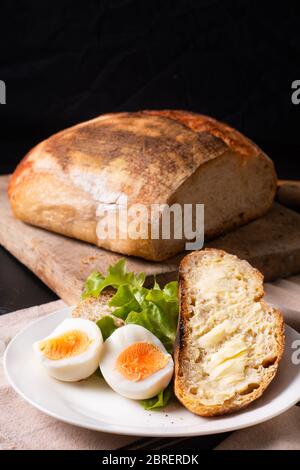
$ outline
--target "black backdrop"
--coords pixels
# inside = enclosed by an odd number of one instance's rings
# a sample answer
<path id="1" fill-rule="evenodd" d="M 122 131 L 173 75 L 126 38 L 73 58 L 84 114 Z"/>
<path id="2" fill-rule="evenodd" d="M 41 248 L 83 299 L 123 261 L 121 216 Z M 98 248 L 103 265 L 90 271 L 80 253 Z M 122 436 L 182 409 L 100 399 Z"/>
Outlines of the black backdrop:
<path id="1" fill-rule="evenodd" d="M 205 113 L 226 121 L 253 139 L 274 159 L 280 178 L 300 178 L 300 166 L 298 162 L 300 154 L 299 127 L 300 107 L 291 103 L 291 83 L 300 77 L 300 3 L 286 1 L 278 3 L 261 1 L 171 0 L 87 0 L 79 2 L 69 0 L 51 1 L 1 1 L 0 12 L 0 79 L 6 82 L 7 104 L 0 106 L 0 173 L 10 172 L 31 146 L 56 131 L 78 122 L 108 111 L 162 108 L 182 108 Z"/>

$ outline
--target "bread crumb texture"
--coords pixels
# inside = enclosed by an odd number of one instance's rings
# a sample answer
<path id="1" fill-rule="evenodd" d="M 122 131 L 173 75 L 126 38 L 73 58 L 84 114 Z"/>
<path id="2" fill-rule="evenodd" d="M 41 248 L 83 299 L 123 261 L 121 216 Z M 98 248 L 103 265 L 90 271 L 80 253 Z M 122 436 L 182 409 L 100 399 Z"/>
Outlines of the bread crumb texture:
<path id="1" fill-rule="evenodd" d="M 193 411 L 203 415 L 218 414 L 239 408 L 261 395 L 274 376 L 283 350 L 283 321 L 280 313 L 261 300 L 263 293 L 263 276 L 245 261 L 239 259 L 220 250 L 208 249 L 186 257 L 181 266 L 181 309 L 179 346 L 177 353 L 177 375 L 175 387 L 179 399 Z"/>

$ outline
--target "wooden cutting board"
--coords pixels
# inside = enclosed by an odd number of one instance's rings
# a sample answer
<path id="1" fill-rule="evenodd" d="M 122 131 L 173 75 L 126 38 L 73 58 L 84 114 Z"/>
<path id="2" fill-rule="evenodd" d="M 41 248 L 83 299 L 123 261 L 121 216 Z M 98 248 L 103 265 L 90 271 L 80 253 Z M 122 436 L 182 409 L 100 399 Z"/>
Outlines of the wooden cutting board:
<path id="1" fill-rule="evenodd" d="M 286 206 L 296 210 L 299 212 L 300 210 L 300 181 L 292 180 L 279 180 L 278 185 L 277 195 L 276 197 L 278 202 Z"/>
<path id="2" fill-rule="evenodd" d="M 148 276 L 172 273 L 177 273 L 178 259 L 171 260 L 167 263 L 160 263 L 150 262 L 136 258 L 128 257 L 101 249 L 87 243 L 72 239 L 31 226 L 20 221 L 13 216 L 7 194 L 8 176 L 0 176 L 0 244 L 31 270 L 60 297 L 69 304 L 75 303 L 80 296 L 84 281 L 91 271 L 96 270 L 105 273 L 110 265 L 115 263 L 121 258 L 126 258 L 128 269 L 137 272 L 145 272 Z"/>
<path id="3" fill-rule="evenodd" d="M 83 282 L 91 271 L 96 270 L 105 273 L 108 267 L 124 256 L 101 249 L 86 243 L 75 240 L 28 225 L 13 217 L 7 195 L 8 176 L 0 176 L 0 244 L 30 269 L 68 304 L 73 304 L 77 302 L 82 290 Z M 248 260 L 264 272 L 267 280 L 300 272 L 300 215 L 282 206 L 275 204 L 271 211 L 264 217 L 213 241 L 209 242 L 206 246 L 215 246 L 226 250 Z M 148 276 L 157 275 L 159 279 L 165 281 L 176 278 L 178 265 L 183 254 L 164 262 L 157 263 L 126 256 L 129 270 L 138 272 L 144 271 Z"/>

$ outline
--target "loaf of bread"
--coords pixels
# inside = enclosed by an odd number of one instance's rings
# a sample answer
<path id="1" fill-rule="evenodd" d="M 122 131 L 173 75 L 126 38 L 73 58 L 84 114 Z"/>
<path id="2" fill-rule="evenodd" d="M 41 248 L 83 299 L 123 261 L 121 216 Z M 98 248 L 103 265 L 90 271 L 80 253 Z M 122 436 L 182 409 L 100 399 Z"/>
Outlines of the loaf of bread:
<path id="1" fill-rule="evenodd" d="M 284 323 L 279 311 L 271 307 L 262 300 L 263 292 L 263 276 L 247 262 L 218 249 L 205 249 L 188 255 L 182 260 L 179 273 L 180 291 L 180 313 L 177 342 L 175 349 L 175 393 L 184 406 L 194 413 L 203 416 L 211 416 L 224 414 L 243 408 L 261 395 L 275 376 L 284 348 Z"/>
<path id="2" fill-rule="evenodd" d="M 97 236 L 98 215 L 105 209 L 110 217 L 115 217 L 116 211 L 126 196 L 128 205 L 141 203 L 149 207 L 153 204 L 189 204 L 201 203 L 205 205 L 205 239 L 216 236 L 261 216 L 271 207 L 276 189 L 276 176 L 272 162 L 258 147 L 234 129 L 211 118 L 184 111 L 143 111 L 145 112 L 108 114 L 70 128 L 52 136 L 32 149 L 17 167 L 11 179 L 8 193 L 15 216 L 25 222 L 71 237 L 92 243 L 110 250 L 151 260 L 163 260 L 183 250 L 186 242 L 185 238 L 176 239 L 171 232 L 171 239 L 151 239 L 150 230 L 153 218 L 148 219 L 149 233 L 148 238 L 131 239 L 127 232 L 104 238 Z"/>

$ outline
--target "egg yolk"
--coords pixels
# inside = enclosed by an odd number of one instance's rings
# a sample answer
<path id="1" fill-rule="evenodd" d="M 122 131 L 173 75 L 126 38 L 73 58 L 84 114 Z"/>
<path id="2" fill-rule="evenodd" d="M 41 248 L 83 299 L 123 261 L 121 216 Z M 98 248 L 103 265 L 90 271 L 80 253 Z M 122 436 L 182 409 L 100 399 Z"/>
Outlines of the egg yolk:
<path id="1" fill-rule="evenodd" d="M 146 378 L 165 367 L 168 361 L 168 357 L 164 354 L 163 354 L 159 348 L 150 343 L 142 342 L 138 342 L 131 345 L 122 351 L 118 357 L 116 363 L 116 368 L 120 374 L 121 374 L 128 380 L 136 382 Z"/>
<path id="2" fill-rule="evenodd" d="M 73 330 L 63 334 L 59 336 L 47 339 L 40 342 L 39 347 L 41 352 L 49 359 L 54 360 L 58 360 L 73 357 L 78 355 L 86 351 L 91 341 L 90 342 L 89 338 L 86 333 L 78 330 Z"/>

